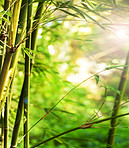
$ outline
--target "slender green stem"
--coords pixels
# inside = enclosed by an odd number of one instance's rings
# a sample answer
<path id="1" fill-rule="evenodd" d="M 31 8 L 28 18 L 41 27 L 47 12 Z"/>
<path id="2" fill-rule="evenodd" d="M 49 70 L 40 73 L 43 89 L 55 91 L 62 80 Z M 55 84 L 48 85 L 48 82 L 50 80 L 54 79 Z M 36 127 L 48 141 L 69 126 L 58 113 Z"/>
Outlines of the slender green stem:
<path id="1" fill-rule="evenodd" d="M 4 129 L 1 129 L 1 133 L 2 143 L 1 147 L 7 148 L 8 146 L 8 128 L 5 127 L 8 127 L 8 117 L 6 113 L 7 113 L 6 111 L 8 107 L 7 103 L 8 104 L 6 100 L 5 112 L 3 116 L 3 112 L 1 115 L 1 111 L 0 109 L 1 119 L 3 120 L 2 123 L 5 124 L 0 127 Z M 4 43 L 6 42 L 6 38 L 4 38 L 0 40 L 4 41 L 2 42 L 0 42 L 1 49 L 0 50 L 1 50 L 0 61 L 0 73 L 3 65 L 4 60 L 5 46 L 3 43 L 4 42 Z M 1 35 L 5 36 L 5 29 L 7 32 L 7 22 L 4 21 L 6 20 L 2 20 Z M 10 2 L 12 1 L 8 0 L 5 0 L 4 3 L 4 11 L 7 11 L 10 6 Z M 8 20 L 9 20 L 9 17 L 6 15 L 3 16 Z M 4 130 L 7 129 L 6 131 Z"/>
<path id="2" fill-rule="evenodd" d="M 0 71 L 1 71 L 4 59 L 5 45 L 4 46 L 3 41 L 5 44 L 6 38 L 4 38 L 3 38 L 1 43 L 0 41 L 0 47 L 1 45 L 0 50 Z M 2 29 L 1 33 L 1 37 L 2 35 L 5 36 L 4 31 L 5 33 L 5 29 L 7 32 L 7 22 L 4 21 L 6 20 L 2 20 L 2 24 L 1 31 Z M 12 1 L 8 0 L 5 0 L 4 3 L 4 11 L 7 11 L 10 6 L 10 2 Z M 7 19 L 9 19 L 7 15 L 5 15 L 3 16 Z"/>
<path id="3" fill-rule="evenodd" d="M 11 47 L 15 46 L 14 45 L 14 43 L 16 35 L 16 31 L 18 23 L 19 15 L 20 10 L 21 0 L 17 0 L 19 1 L 16 1 L 14 5 L 13 12 L 11 20 L 11 24 L 10 28 L 9 33 L 8 45 Z M 2 69 L 0 76 L 0 100 L 1 101 L 5 85 L 7 78 L 10 65 L 13 53 L 9 51 L 11 50 L 8 46 L 6 52 L 6 53 Z"/>
<path id="4" fill-rule="evenodd" d="M 9 126 L 9 121 L 8 123 L 9 117 L 9 104 L 10 100 L 9 102 L 9 97 L 7 97 L 5 105 L 4 119 L 4 148 L 8 148 L 8 140 L 9 136 L 8 138 Z"/>
<path id="5" fill-rule="evenodd" d="M 38 147 L 39 146 L 54 139 L 66 134 L 80 129 L 85 129 L 92 128 L 93 125 L 103 122 L 107 121 L 111 119 L 117 119 L 117 118 L 129 115 L 129 113 L 125 113 L 127 114 L 124 114 L 112 117 L 107 118 L 92 122 L 88 123 L 86 123 L 80 126 L 69 130 L 61 133 L 48 139 L 44 141 L 39 143 L 40 144 L 35 144 L 37 145 L 30 147 L 33 148 Z"/>
<path id="6" fill-rule="evenodd" d="M 20 104 L 23 104 L 23 99 L 20 98 L 24 98 L 24 94 L 23 93 L 25 83 L 24 85 L 23 83 L 23 87 L 21 93 L 19 102 L 18 106 L 17 113 L 14 126 L 13 131 L 11 145 L 12 148 L 15 147 L 17 147 L 17 142 L 19 130 L 22 116 L 23 110 L 23 105 Z M 22 40 L 24 33 L 26 21 L 27 8 L 27 4 L 26 0 L 23 0 L 22 3 L 21 8 L 22 8 L 20 12 L 19 23 L 18 30 L 20 30 L 20 32 L 17 32 L 16 40 L 15 45 L 17 45 L 18 44 L 20 40 Z M 14 69 L 15 69 L 17 61 L 18 54 L 19 50 L 19 47 L 17 51 L 15 52 L 17 53 L 14 53 L 12 62 L 11 63 L 12 67 L 14 67 Z"/>
<path id="7" fill-rule="evenodd" d="M 117 92 L 114 104 L 113 112 L 112 113 L 112 117 L 117 116 L 119 113 L 120 105 L 122 98 L 122 97 L 124 94 L 125 87 L 129 71 L 129 67 L 124 67 L 121 77 L 121 78 L 118 90 L 122 93 L 121 94 L 120 96 Z M 114 146 L 115 137 L 117 122 L 118 124 L 118 119 L 114 118 L 116 119 L 112 119 L 111 121 L 111 125 L 108 136 L 107 143 L 107 148 L 113 148 Z M 129 63 L 129 50 L 126 58 L 126 62 L 125 65 L 128 65 Z"/>
<path id="8" fill-rule="evenodd" d="M 24 78 L 24 81 L 22 91 L 21 93 L 19 102 L 18 107 L 16 118 L 14 127 L 13 131 L 12 142 L 11 146 L 12 145 L 11 147 L 16 147 L 17 143 L 18 136 L 20 125 L 23 112 L 23 109 L 25 94 L 24 92 L 25 88 L 26 83 Z M 34 17 L 37 18 L 38 18 L 38 19 L 42 17 L 38 17 L 42 14 L 41 8 L 43 7 L 38 5 L 37 11 L 36 15 L 39 15 Z M 34 46 L 37 47 L 35 46 L 36 44 L 36 41 L 35 43 L 34 38 L 36 39 L 35 37 L 36 33 L 36 32 L 32 35 L 33 41 L 35 44 L 32 44 L 31 45 L 32 47 L 30 48 L 34 50 Z M 22 0 L 24 1 L 23 4 L 23 6 L 25 1 L 26 3 L 26 0 Z M 23 12 L 26 12 L 24 11 L 20 13 L 23 14 Z M 23 16 L 20 16 L 20 20 L 21 18 Z M 39 4 L 42 5 L 42 2 Z M 25 7 L 24 5 L 23 10 Z M 22 21 L 25 22 L 25 21 L 26 20 Z M 23 30 L 25 29 L 20 29 Z M 40 12 L 39 10 L 40 8 Z M 24 16 L 23 18 L 25 18 Z"/>
<path id="9" fill-rule="evenodd" d="M 24 119 L 25 117 L 24 126 L 24 134 L 28 131 L 29 127 L 29 106 L 30 90 L 30 58 L 26 53 L 25 55 L 25 82 L 26 82 L 24 93 L 25 97 L 24 98 Z M 31 29 L 32 27 L 32 0 L 28 0 L 28 11 L 27 15 L 28 13 L 27 18 L 27 31 L 28 33 Z M 24 139 L 24 148 L 29 148 L 29 132 Z M 31 34 L 28 35 L 28 40 L 26 42 L 26 48 L 32 49 L 31 48 Z"/>
<path id="10" fill-rule="evenodd" d="M 36 14 L 34 20 L 35 20 L 33 24 L 32 28 L 37 28 L 35 29 L 34 30 L 32 33 L 32 34 L 31 49 L 35 51 L 36 49 L 37 38 L 39 26 L 39 23 L 43 12 L 44 4 L 45 0 L 41 2 L 40 1 L 38 5 Z M 34 65 L 34 61 L 32 58 L 31 60 L 31 64 L 30 68 L 32 69 L 33 63 Z M 34 53 L 33 56 L 34 58 Z"/>
<path id="11" fill-rule="evenodd" d="M 0 132 L 1 132 L 0 135 L 0 146 L 3 147 L 4 147 L 4 113 L 3 115 L 4 112 L 1 113 L 0 122 L 0 127 L 1 125 Z"/>

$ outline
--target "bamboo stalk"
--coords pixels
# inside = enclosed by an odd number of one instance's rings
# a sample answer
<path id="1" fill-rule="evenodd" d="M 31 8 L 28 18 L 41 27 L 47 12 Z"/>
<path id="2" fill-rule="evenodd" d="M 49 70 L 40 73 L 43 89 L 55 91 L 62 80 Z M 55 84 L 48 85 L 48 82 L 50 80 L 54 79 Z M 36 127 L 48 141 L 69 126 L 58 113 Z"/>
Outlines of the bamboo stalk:
<path id="1" fill-rule="evenodd" d="M 121 77 L 121 79 L 119 85 L 118 90 L 121 91 L 121 95 L 120 96 L 117 92 L 116 97 L 114 103 L 113 111 L 112 113 L 112 117 L 119 115 L 120 104 L 122 100 L 122 98 L 124 94 L 126 83 L 129 72 L 129 67 L 124 67 Z M 107 148 L 113 148 L 114 146 L 115 137 L 117 122 L 118 124 L 118 119 L 114 118 L 116 119 L 113 118 L 111 121 L 111 125 L 109 131 L 107 142 Z M 126 59 L 125 65 L 129 65 L 129 51 L 128 51 Z"/>
<path id="2" fill-rule="evenodd" d="M 32 27 L 34 30 L 32 33 L 32 34 L 31 49 L 35 51 L 36 51 L 37 36 L 38 35 L 39 23 L 40 20 L 43 12 L 44 4 L 45 0 L 41 1 L 43 2 L 39 2 L 37 9 L 37 10 L 34 20 L 35 20 Z M 31 70 L 34 63 L 34 59 L 35 55 L 33 53 L 33 59 L 31 59 L 30 64 L 31 64 L 30 66 Z"/>
<path id="3" fill-rule="evenodd" d="M 8 73 L 12 57 L 13 53 L 11 52 L 11 48 L 15 46 L 14 45 L 16 35 L 16 31 L 18 23 L 19 15 L 20 10 L 21 0 L 17 0 L 14 5 L 12 16 L 11 20 L 11 24 L 9 32 L 8 45 L 6 52 L 6 53 L 2 69 L 0 76 L 0 100 L 1 101 L 3 93 L 3 92 L 7 78 Z"/>
<path id="4" fill-rule="evenodd" d="M 23 93 L 22 93 L 24 89 L 24 83 L 23 86 L 21 94 L 18 107 L 17 112 L 17 113 L 14 126 L 13 131 L 11 145 L 11 147 L 17 147 L 18 131 L 19 133 L 20 124 L 22 116 L 23 108 L 24 107 L 20 105 L 24 103 L 22 101 L 24 100 L 20 99 L 23 98 Z M 22 30 L 19 32 L 17 32 L 17 35 L 15 45 L 17 45 L 18 44 L 20 40 L 22 40 L 24 33 L 26 21 L 27 8 L 27 4 L 26 0 L 22 0 L 22 3 L 21 8 L 22 8 L 20 12 L 19 23 L 19 30 Z M 14 55 L 13 55 L 14 57 L 11 64 L 14 69 L 15 69 L 17 61 L 17 59 L 20 47 L 18 49 Z"/>
<path id="5" fill-rule="evenodd" d="M 1 124 L 3 124 L 1 127 L 1 141 L 2 139 L 1 143 L 1 147 L 7 148 L 8 146 L 8 129 L 7 132 L 5 130 L 8 125 L 9 124 L 5 121 L 9 120 L 6 118 L 8 118 L 4 112 L 4 107 L 3 109 L 2 107 L 3 111 L 1 115 L 1 109 L 0 112 L 1 120 L 3 120 Z M 2 43 L 4 42 L 5 43 L 6 42 L 6 38 L 3 38 L 3 40 L 1 39 L 3 42 L 1 42 L 0 43 L 1 47 L 2 46 L 0 58 L 0 73 L 3 65 L 4 57 L 5 49 L 5 45 Z M 7 22 L 4 21 L 6 20 L 2 20 L 1 35 L 3 34 L 4 37 L 5 35 L 5 29 L 7 32 Z M 9 0 L 5 0 L 4 3 L 4 11 L 7 11 L 8 10 L 10 6 L 10 2 L 12 1 Z M 6 15 L 3 16 L 7 19 L 8 19 L 10 18 Z M 6 111 L 6 107 L 7 107 L 6 105 L 5 109 Z"/>
<path id="6" fill-rule="evenodd" d="M 18 107 L 16 118 L 14 127 L 13 132 L 12 140 L 11 147 L 16 147 L 17 143 L 18 136 L 20 125 L 23 112 L 23 108 L 25 95 L 24 94 L 25 87 L 26 83 L 25 85 L 25 79 L 24 81 L 22 91 L 21 93 L 19 102 Z M 42 1 L 39 6 L 38 4 L 37 10 L 37 14 L 36 12 L 35 18 L 36 18 L 40 19 L 41 17 L 42 11 L 41 10 L 43 6 L 42 5 Z M 34 41 L 34 37 L 36 40 L 37 36 L 36 38 L 36 31 L 37 33 L 38 32 L 38 28 L 37 27 L 37 31 L 36 30 L 35 32 L 32 36 L 32 40 L 33 38 L 32 42 L 35 42 L 35 44 L 31 44 L 32 47 L 30 48 L 34 50 L 34 48 L 35 50 L 34 45 L 36 45 L 36 41 Z M 38 11 L 39 9 L 40 7 L 40 11 Z M 33 25 L 34 27 L 34 24 Z"/>
<path id="7" fill-rule="evenodd" d="M 25 119 L 24 124 L 24 135 L 29 129 L 29 107 L 30 91 L 30 58 L 26 53 L 25 55 L 25 81 L 24 96 L 25 96 L 24 99 L 24 115 Z M 32 49 L 31 48 L 31 34 L 30 32 L 29 34 L 30 30 L 32 29 L 32 0 L 28 0 L 28 10 L 27 15 L 28 13 L 27 18 L 27 32 L 28 34 L 29 32 L 28 39 L 26 42 L 26 48 Z M 29 148 L 29 132 L 24 139 L 24 148 Z"/>
<path id="8" fill-rule="evenodd" d="M 9 130 L 9 120 L 8 122 L 9 118 L 9 101 L 10 103 L 9 98 L 8 96 L 5 104 L 4 118 L 4 148 L 8 148 L 8 142 L 9 138 L 8 136 L 9 132 L 8 134 Z"/>
<path id="9" fill-rule="evenodd" d="M 4 147 L 4 112 L 2 111 L 0 119 L 0 124 L 1 128 L 0 129 L 0 146 L 3 147 Z"/>
<path id="10" fill-rule="evenodd" d="M 2 49 L 0 49 L 1 50 L 0 57 L 0 71 L 1 71 L 3 64 L 4 58 L 4 54 L 5 50 L 4 52 L 5 48 L 5 45 L 4 46 L 3 41 L 5 43 L 6 39 L 4 38 L 0 40 L 2 40 L 2 42 L 0 42 L 0 47 L 1 45 Z M 5 33 L 5 29 L 7 32 L 7 22 L 4 21 L 6 20 L 2 20 L 2 24 L 1 31 L 2 29 L 1 34 L 1 35 L 5 36 L 4 31 Z M 4 3 L 4 11 L 7 11 L 10 6 L 10 2 L 12 1 L 8 0 L 5 0 Z M 8 19 L 8 16 L 6 15 L 3 16 L 7 19 Z"/>

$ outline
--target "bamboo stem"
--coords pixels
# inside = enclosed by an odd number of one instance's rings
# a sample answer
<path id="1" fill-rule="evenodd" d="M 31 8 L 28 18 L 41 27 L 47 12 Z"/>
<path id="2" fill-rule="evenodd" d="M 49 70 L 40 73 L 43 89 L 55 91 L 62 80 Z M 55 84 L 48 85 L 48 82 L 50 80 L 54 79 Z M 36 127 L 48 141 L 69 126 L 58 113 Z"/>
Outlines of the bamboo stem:
<path id="1" fill-rule="evenodd" d="M 8 148 L 8 139 L 9 139 L 8 135 L 9 129 L 9 121 L 8 123 L 9 117 L 9 101 L 10 103 L 9 98 L 8 96 L 5 104 L 4 120 L 4 148 Z"/>
<path id="2" fill-rule="evenodd" d="M 17 0 L 19 1 L 16 1 L 14 5 L 13 12 L 11 20 L 11 26 L 9 32 L 8 46 L 13 47 L 14 45 L 14 43 L 16 35 L 16 31 L 18 23 L 19 15 L 20 10 L 21 0 Z M 1 101 L 5 85 L 7 78 L 10 65 L 13 53 L 11 52 L 10 51 L 9 47 L 7 47 L 7 49 L 3 65 L 2 70 L 0 76 L 0 100 Z"/>
<path id="3" fill-rule="evenodd" d="M 36 51 L 37 36 L 38 35 L 39 23 L 43 12 L 44 4 L 45 1 L 41 1 L 43 2 L 39 2 L 37 9 L 37 10 L 34 20 L 35 20 L 33 24 L 32 28 L 37 28 L 35 29 L 34 30 L 32 33 L 32 34 L 31 49 L 35 51 Z M 31 66 L 30 64 L 30 66 L 31 70 L 34 63 L 34 59 L 32 59 L 30 61 Z M 33 58 L 35 57 L 34 53 L 33 55 Z"/>
<path id="4" fill-rule="evenodd" d="M 18 134 L 20 126 L 22 116 L 23 112 L 24 100 L 25 96 L 24 89 L 25 91 L 25 87 L 26 83 L 24 78 L 24 81 L 22 91 L 21 93 L 19 102 L 18 107 L 16 118 L 14 127 L 13 132 L 12 141 L 11 145 L 13 145 L 10 147 L 16 147 L 18 136 Z M 42 5 L 42 1 L 39 6 L 38 4 L 37 12 L 35 16 L 35 18 L 39 18 L 37 19 L 41 18 L 42 11 L 41 10 L 43 6 Z M 35 37 L 35 39 L 38 38 L 34 35 L 37 35 L 35 33 L 39 31 L 37 30 L 32 36 L 33 40 L 32 42 L 35 42 L 35 43 L 35 44 L 32 44 L 30 45 L 33 47 L 31 47 L 34 51 L 34 45 L 36 45 L 36 44 L 36 42 L 34 40 Z M 26 135 L 28 132 L 27 130 Z M 24 1 L 26 0 L 22 0 Z M 40 12 L 39 10 L 40 8 Z"/>
<path id="5" fill-rule="evenodd" d="M 118 89 L 121 93 L 121 94 L 120 96 L 117 92 L 114 104 L 113 112 L 112 113 L 112 117 L 117 116 L 119 113 L 120 105 L 122 98 L 122 97 L 124 94 L 126 83 L 129 71 L 129 67 L 124 67 L 121 77 L 121 78 Z M 118 119 L 112 119 L 111 121 L 111 125 L 108 136 L 107 143 L 107 148 L 113 148 L 114 146 L 115 137 L 117 122 L 118 124 Z M 126 58 L 126 60 L 125 65 L 129 65 L 129 50 Z"/>
<path id="6" fill-rule="evenodd" d="M 25 81 L 24 96 L 25 96 L 24 99 L 24 115 L 25 119 L 24 124 L 24 134 L 28 131 L 29 127 L 29 106 L 30 90 L 30 58 L 26 53 L 25 56 Z M 32 27 L 32 0 L 28 0 L 28 11 L 27 15 L 28 13 L 27 18 L 27 32 L 31 32 L 30 31 Z M 24 139 L 24 148 L 29 148 L 29 132 Z M 31 33 L 29 33 L 28 38 L 28 40 L 26 42 L 26 48 L 32 49 L 31 48 Z"/>
<path id="7" fill-rule="evenodd" d="M 66 134 L 80 129 L 85 129 L 92 128 L 93 125 L 107 121 L 113 119 L 117 119 L 117 118 L 129 115 L 129 113 L 124 113 L 126 114 L 123 114 L 116 116 L 103 119 L 97 121 L 89 122 L 91 123 L 86 123 L 80 126 L 66 131 L 52 137 L 44 141 L 40 142 L 40 143 L 33 146 L 30 148 L 34 148 L 39 146 L 54 139 Z"/>
<path id="8" fill-rule="evenodd" d="M 4 110 L 2 107 L 3 111 L 2 114 L 0 109 L 1 119 L 2 120 L 3 120 L 1 124 L 3 124 L 1 127 L 1 141 L 2 139 L 1 143 L 1 147 L 7 148 L 8 146 L 8 131 L 6 135 L 5 128 L 5 127 L 8 123 L 7 118 L 8 118 L 4 112 Z M 0 42 L 1 48 L 0 63 L 0 72 L 1 74 L 1 70 L 3 65 L 4 60 L 5 46 L 2 42 Z M 6 20 L 2 20 L 1 35 L 3 34 L 4 37 L 5 35 L 5 29 L 7 32 L 7 22 L 4 21 Z M 11 1 L 9 0 L 5 0 L 4 3 L 4 11 L 7 11 L 9 9 Z M 5 36 L 3 40 L 1 39 L 5 44 L 6 40 L 6 39 Z M 6 15 L 4 15 L 5 18 L 9 20 L 9 17 Z M 6 111 L 6 107 L 7 107 L 6 105 L 5 109 Z"/>
<path id="9" fill-rule="evenodd" d="M 24 88 L 24 84 L 23 83 L 23 87 L 22 89 L 20 98 L 17 111 L 17 113 L 14 126 L 13 131 L 11 145 L 12 148 L 15 147 L 17 147 L 17 142 L 19 130 L 22 116 L 23 109 L 23 105 L 21 107 L 21 103 L 22 105 L 23 103 L 23 99 L 20 99 L 23 98 L 24 98 L 23 93 Z M 17 45 L 18 44 L 20 40 L 22 40 L 24 33 L 26 21 L 27 8 L 27 4 L 26 0 L 23 0 L 22 3 L 21 8 L 22 8 L 20 12 L 19 23 L 19 30 L 21 30 L 21 32 L 17 32 L 16 40 L 15 45 Z M 18 49 L 14 55 L 13 55 L 14 57 L 11 64 L 14 69 L 15 69 L 17 63 L 17 59 L 20 47 Z"/>

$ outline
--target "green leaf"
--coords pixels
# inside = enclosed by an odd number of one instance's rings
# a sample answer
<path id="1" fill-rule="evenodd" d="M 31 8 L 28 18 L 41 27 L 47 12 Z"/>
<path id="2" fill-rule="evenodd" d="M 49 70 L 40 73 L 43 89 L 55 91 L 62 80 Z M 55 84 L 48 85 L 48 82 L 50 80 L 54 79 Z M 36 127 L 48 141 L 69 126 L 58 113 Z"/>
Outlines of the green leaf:
<path id="1" fill-rule="evenodd" d="M 82 3 L 81 3 L 87 10 L 92 11 L 90 9 L 86 4 Z"/>
<path id="2" fill-rule="evenodd" d="M 96 11 L 100 10 L 100 9 L 103 4 L 102 3 L 98 4 L 98 5 L 94 7 L 95 12 Z"/>
<path id="3" fill-rule="evenodd" d="M 33 3 L 40 2 L 45 2 L 47 0 L 34 0 Z"/>
<path id="4" fill-rule="evenodd" d="M 109 21 L 110 20 L 96 12 L 95 8 L 94 10 L 93 10 L 89 8 L 86 4 L 82 3 L 82 5 L 85 7 L 82 7 L 89 11 L 95 14 L 100 17 L 105 19 Z M 98 8 L 99 9 L 102 7 Z"/>
<path id="5" fill-rule="evenodd" d="M 86 17 L 87 17 L 91 20 L 96 24 L 101 27 L 101 28 L 105 30 L 105 28 L 99 23 L 94 19 L 88 15 L 89 14 L 84 13 Z"/>
<path id="6" fill-rule="evenodd" d="M 94 10 L 94 5 L 91 1 L 87 0 L 86 1 L 89 6 L 91 6 Z"/>
<path id="7" fill-rule="evenodd" d="M 4 20 L 9 24 L 10 24 L 10 22 L 7 18 L 3 17 L 1 18 Z"/>
<path id="8" fill-rule="evenodd" d="M 71 9 L 78 13 L 78 16 L 79 14 L 82 18 L 86 20 L 85 15 L 83 13 L 83 11 L 82 11 L 76 7 L 72 6 L 70 6 Z"/>
<path id="9" fill-rule="evenodd" d="M 40 54 L 36 51 L 32 50 L 28 48 L 23 48 L 26 50 L 30 52 L 36 54 Z"/>
<path id="10" fill-rule="evenodd" d="M 4 11 L 4 10 L 0 12 L 0 16 L 3 17 L 1 16 L 6 15 L 10 17 L 13 15 L 8 11 Z"/>
<path id="11" fill-rule="evenodd" d="M 60 3 L 60 6 L 58 7 L 62 8 L 66 8 L 70 3 L 70 1 L 68 1 Z"/>
<path id="12" fill-rule="evenodd" d="M 115 66 L 110 66 L 105 68 L 105 70 L 109 70 L 114 68 L 123 67 L 128 67 L 129 65 L 117 65 Z"/>
<path id="13" fill-rule="evenodd" d="M 70 8 L 77 12 L 80 16 L 86 20 L 86 17 L 93 21 L 93 22 L 99 26 L 103 29 L 105 30 L 105 28 L 98 22 L 90 16 L 83 11 L 77 8 L 78 7 L 70 6 Z M 96 11 L 93 12 L 94 11 L 89 9 L 89 11 L 90 11 L 96 14 L 98 15 L 100 15 L 95 12 Z"/>
<path id="14" fill-rule="evenodd" d="M 69 15 L 73 16 L 74 17 L 79 17 L 77 15 L 69 12 L 62 9 L 58 9 L 64 12 Z"/>
<path id="15" fill-rule="evenodd" d="M 27 48 L 22 48 L 25 53 L 27 54 L 30 59 L 34 59 L 30 52 L 28 52 Z"/>
<path id="16" fill-rule="evenodd" d="M 99 75 L 94 74 L 96 75 L 94 75 L 96 82 L 97 85 L 99 81 Z"/>
<path id="17" fill-rule="evenodd" d="M 120 90 L 113 88 L 115 87 L 109 86 L 107 88 L 114 91 L 118 94 L 120 94 L 118 95 L 126 101 L 128 100 L 122 95 Z"/>

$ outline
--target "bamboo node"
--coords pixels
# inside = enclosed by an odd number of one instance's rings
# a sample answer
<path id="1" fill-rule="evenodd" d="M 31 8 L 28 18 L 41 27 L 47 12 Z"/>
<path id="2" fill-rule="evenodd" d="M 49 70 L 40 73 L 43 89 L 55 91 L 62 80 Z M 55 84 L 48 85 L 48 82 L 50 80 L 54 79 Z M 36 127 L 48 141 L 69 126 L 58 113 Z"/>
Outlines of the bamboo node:
<path id="1" fill-rule="evenodd" d="M 14 145 L 11 145 L 10 148 L 16 148 L 18 146 Z"/>
<path id="2" fill-rule="evenodd" d="M 81 129 L 91 128 L 92 127 L 92 123 L 91 125 L 84 124 L 80 126 L 80 130 Z"/>
<path id="3" fill-rule="evenodd" d="M 30 71 L 29 73 L 27 72 L 25 72 L 25 75 L 30 75 Z"/>

